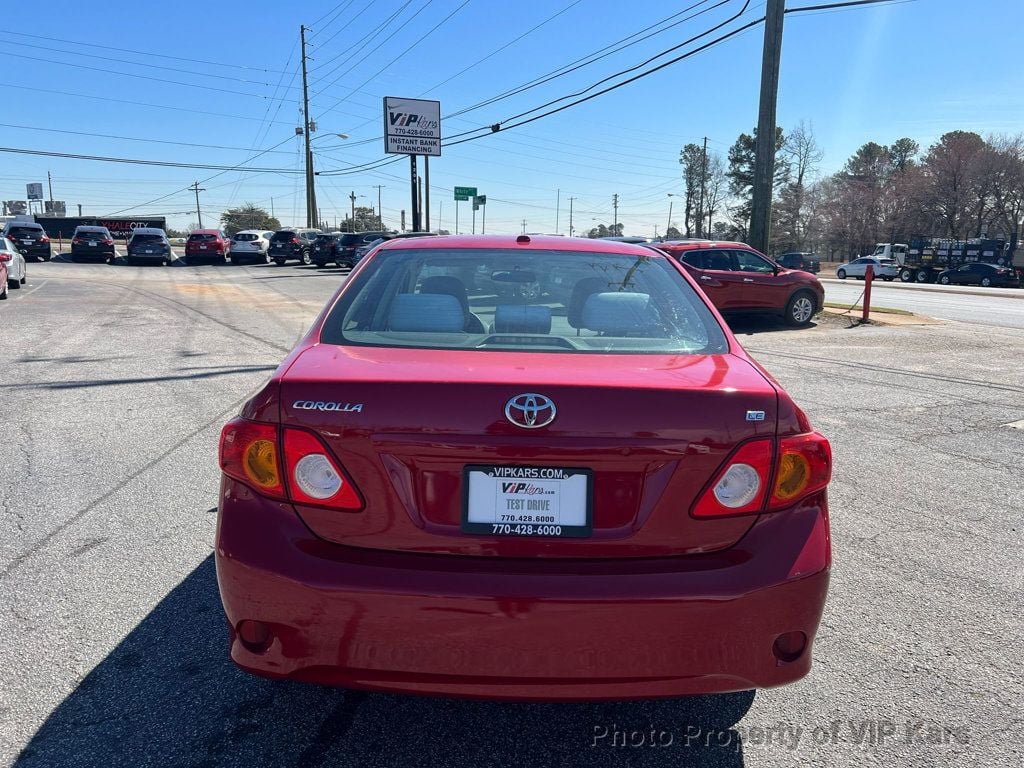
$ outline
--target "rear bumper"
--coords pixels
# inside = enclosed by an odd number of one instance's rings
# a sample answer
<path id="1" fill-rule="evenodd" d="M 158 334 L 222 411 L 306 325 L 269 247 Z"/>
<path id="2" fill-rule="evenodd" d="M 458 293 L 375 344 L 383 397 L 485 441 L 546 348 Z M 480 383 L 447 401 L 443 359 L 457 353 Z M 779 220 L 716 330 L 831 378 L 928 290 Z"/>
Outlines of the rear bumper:
<path id="1" fill-rule="evenodd" d="M 259 675 L 358 688 L 484 698 L 538 700 L 590 700 L 646 698 L 722 692 L 787 684 L 805 675 L 810 669 L 812 644 L 826 597 L 830 561 L 827 508 L 823 494 L 793 510 L 761 518 L 739 544 L 724 552 L 693 557 L 596 561 L 498 560 L 364 550 L 329 544 L 312 535 L 289 506 L 259 497 L 244 485 L 228 479 L 222 485 L 216 552 L 219 589 L 230 626 L 232 659 L 242 668 Z M 792 661 L 781 661 L 772 648 L 780 634 L 802 631 L 807 647 Z M 246 646 L 236 631 L 243 620 L 265 622 L 272 635 L 263 646 Z"/>
<path id="2" fill-rule="evenodd" d="M 71 245 L 71 256 L 76 259 L 86 259 L 107 260 L 115 256 L 115 246 L 97 247 L 81 246 Z"/>
<path id="3" fill-rule="evenodd" d="M 134 252 L 129 251 L 127 254 L 127 258 L 138 261 L 170 261 L 174 256 L 170 253 L 153 254 Z"/>

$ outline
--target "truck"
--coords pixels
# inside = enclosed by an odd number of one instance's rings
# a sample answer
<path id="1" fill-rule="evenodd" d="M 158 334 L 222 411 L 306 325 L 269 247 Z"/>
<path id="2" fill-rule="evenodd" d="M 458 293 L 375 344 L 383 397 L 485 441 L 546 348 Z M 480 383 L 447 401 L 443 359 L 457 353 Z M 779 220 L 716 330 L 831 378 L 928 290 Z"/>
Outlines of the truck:
<path id="1" fill-rule="evenodd" d="M 942 271 L 959 267 L 964 264 L 975 262 L 988 263 L 1011 268 L 1020 273 L 1022 265 L 1014 263 L 1019 238 L 1015 232 L 1009 239 L 1001 238 L 979 238 L 964 240 L 918 236 L 911 238 L 909 243 L 879 243 L 872 254 L 873 258 L 894 260 L 899 268 L 899 279 L 904 282 L 933 283 Z"/>

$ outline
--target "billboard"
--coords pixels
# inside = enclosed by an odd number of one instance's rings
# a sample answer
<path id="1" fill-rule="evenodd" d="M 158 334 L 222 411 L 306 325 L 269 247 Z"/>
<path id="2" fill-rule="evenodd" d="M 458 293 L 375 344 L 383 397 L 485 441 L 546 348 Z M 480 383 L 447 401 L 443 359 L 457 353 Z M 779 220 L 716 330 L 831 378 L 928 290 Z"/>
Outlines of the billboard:
<path id="1" fill-rule="evenodd" d="M 132 231 L 137 228 L 148 227 L 166 229 L 166 219 L 161 217 L 118 218 L 106 217 L 52 217 L 36 216 L 35 221 L 40 224 L 51 238 L 61 237 L 66 239 L 72 236 L 77 226 L 83 225 L 92 226 L 104 226 L 109 230 L 115 240 L 127 240 L 130 236 Z"/>
<path id="2" fill-rule="evenodd" d="M 28 183 L 26 186 L 28 200 L 43 200 L 43 189 L 41 183 Z"/>
<path id="3" fill-rule="evenodd" d="M 66 205 L 65 201 L 45 201 L 45 213 L 47 216 L 62 217 L 66 216 Z"/>
<path id="4" fill-rule="evenodd" d="M 384 128 L 385 152 L 392 154 L 441 156 L 441 118 L 439 101 L 390 97 L 384 97 Z"/>
<path id="5" fill-rule="evenodd" d="M 12 200 L 3 202 L 5 207 L 7 215 L 25 215 L 27 212 L 27 202 L 23 200 Z"/>

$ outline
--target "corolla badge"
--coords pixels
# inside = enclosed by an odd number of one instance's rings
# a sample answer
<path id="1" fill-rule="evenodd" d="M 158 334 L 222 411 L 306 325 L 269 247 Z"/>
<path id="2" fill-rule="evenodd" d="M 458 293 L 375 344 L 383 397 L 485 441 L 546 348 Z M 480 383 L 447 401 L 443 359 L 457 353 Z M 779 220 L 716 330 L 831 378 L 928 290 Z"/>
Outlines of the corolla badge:
<path id="1" fill-rule="evenodd" d="M 553 401 L 546 396 L 534 393 L 524 393 L 511 398 L 506 404 L 504 412 L 509 422 L 517 426 L 529 429 L 539 428 L 549 425 L 556 417 L 556 408 Z"/>
<path id="2" fill-rule="evenodd" d="M 358 403 L 354 404 L 350 403 L 304 400 L 296 400 L 291 408 L 299 410 L 312 410 L 330 412 L 361 412 L 363 409 L 363 403 Z"/>

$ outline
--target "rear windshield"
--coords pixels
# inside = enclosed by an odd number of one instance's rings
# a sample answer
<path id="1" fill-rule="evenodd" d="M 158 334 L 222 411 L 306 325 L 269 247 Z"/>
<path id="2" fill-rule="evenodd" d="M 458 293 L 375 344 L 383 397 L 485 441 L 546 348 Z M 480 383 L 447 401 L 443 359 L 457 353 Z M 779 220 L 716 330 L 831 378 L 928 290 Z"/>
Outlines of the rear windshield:
<path id="1" fill-rule="evenodd" d="M 218 239 L 218 236 L 215 234 L 191 234 L 188 239 L 191 242 L 214 241 Z"/>
<path id="2" fill-rule="evenodd" d="M 44 233 L 42 227 L 38 225 L 34 226 L 24 225 L 26 226 L 12 226 L 9 230 L 9 236 L 40 236 Z"/>
<path id="3" fill-rule="evenodd" d="M 324 234 L 320 234 L 315 238 L 316 242 L 321 243 L 325 243 L 333 240 L 338 236 L 334 235 Z"/>
<path id="4" fill-rule="evenodd" d="M 276 242 L 287 242 L 292 240 L 297 234 L 293 231 L 281 231 L 275 233 L 271 239 Z"/>
<path id="5" fill-rule="evenodd" d="M 238 233 L 232 238 L 236 241 L 243 242 L 250 242 L 259 239 L 259 235 L 254 233 Z"/>
<path id="6" fill-rule="evenodd" d="M 154 234 L 134 234 L 131 240 L 135 243 L 163 243 L 164 238 L 160 235 Z"/>
<path id="7" fill-rule="evenodd" d="M 361 244 L 363 240 L 362 236 L 354 233 L 346 233 L 338 237 L 338 244 L 345 247 Z"/>
<path id="8" fill-rule="evenodd" d="M 77 227 L 75 234 L 80 235 L 92 235 L 109 237 L 109 232 L 106 228 L 100 227 Z"/>
<path id="9" fill-rule="evenodd" d="M 601 253 L 491 249 L 414 249 L 381 252 L 362 272 L 329 315 L 322 332 L 322 342 L 343 345 L 498 351 L 529 351 L 587 353 L 710 354 L 727 352 L 726 336 L 702 300 L 665 257 Z"/>

